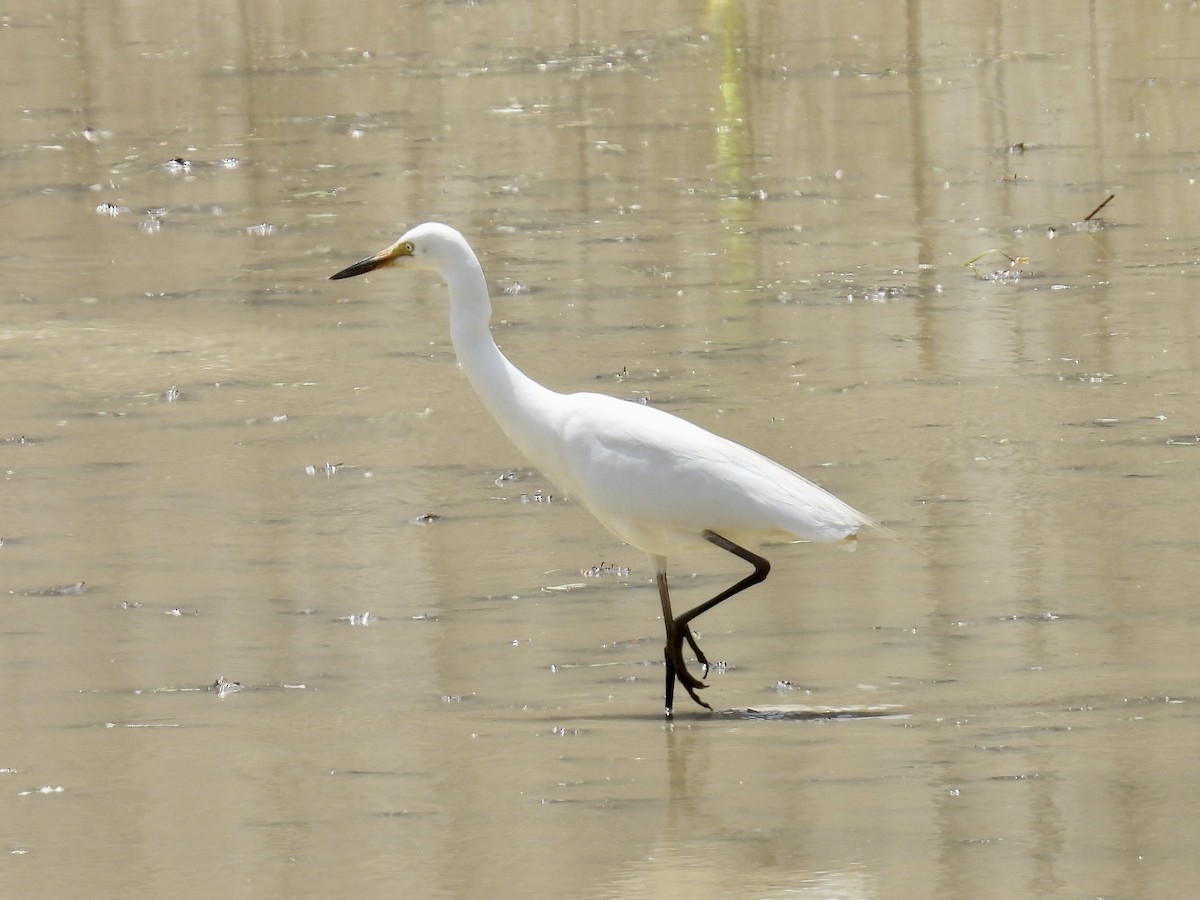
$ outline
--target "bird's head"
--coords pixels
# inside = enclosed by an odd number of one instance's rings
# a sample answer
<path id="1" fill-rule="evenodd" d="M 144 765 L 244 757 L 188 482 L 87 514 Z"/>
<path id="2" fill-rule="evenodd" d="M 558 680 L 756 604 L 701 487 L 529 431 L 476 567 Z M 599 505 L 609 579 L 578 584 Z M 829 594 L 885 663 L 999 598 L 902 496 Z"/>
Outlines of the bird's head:
<path id="1" fill-rule="evenodd" d="M 330 276 L 331 280 L 343 279 L 367 273 L 376 269 L 393 266 L 444 272 L 448 263 L 463 256 L 464 252 L 468 258 L 473 255 L 467 243 L 460 233 L 451 227 L 438 223 L 425 223 L 412 228 L 392 244 L 379 252 L 347 267 Z"/>

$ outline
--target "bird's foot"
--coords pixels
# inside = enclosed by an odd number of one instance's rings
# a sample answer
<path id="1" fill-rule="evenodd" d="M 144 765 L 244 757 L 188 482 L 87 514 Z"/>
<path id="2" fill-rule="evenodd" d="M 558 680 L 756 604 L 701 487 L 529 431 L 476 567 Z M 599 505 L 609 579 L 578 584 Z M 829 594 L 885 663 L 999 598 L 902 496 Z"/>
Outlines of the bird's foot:
<path id="1" fill-rule="evenodd" d="M 688 625 L 684 624 L 682 627 L 682 635 L 692 649 L 697 661 L 703 668 L 703 677 L 706 678 L 710 670 L 710 665 L 705 655 L 698 645 Z M 682 646 L 680 643 L 680 651 Z"/>
<path id="2" fill-rule="evenodd" d="M 698 696 L 696 692 L 709 686 L 696 677 L 687 669 L 682 650 L 684 639 L 689 643 L 707 673 L 708 664 L 685 623 L 680 630 L 674 630 L 674 634 L 670 636 L 665 648 L 665 656 L 667 668 L 667 697 L 666 716 L 671 718 L 672 710 L 672 701 L 674 681 L 678 680 L 693 701 L 699 705 L 711 711 L 712 707 Z"/>

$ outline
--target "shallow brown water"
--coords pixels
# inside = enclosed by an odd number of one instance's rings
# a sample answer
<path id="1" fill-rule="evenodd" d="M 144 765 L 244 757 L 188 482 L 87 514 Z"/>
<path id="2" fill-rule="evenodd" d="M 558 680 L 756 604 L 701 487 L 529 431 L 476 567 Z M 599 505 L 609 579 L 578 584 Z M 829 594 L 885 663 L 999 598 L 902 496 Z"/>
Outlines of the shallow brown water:
<path id="1" fill-rule="evenodd" d="M 776 3 L 477 3 L 12 4 L 0 23 L 5 130 L 0 135 L 0 379 L 0 896 L 1157 897 L 1189 895 L 1197 881 L 1197 555 L 1200 323 L 1196 305 L 1200 31 L 1195 5 Z M 673 725 L 661 721 L 661 627 L 649 567 L 524 465 L 455 371 L 440 283 L 401 272 L 333 284 L 325 278 L 425 218 L 447 221 L 468 234 L 490 276 L 503 350 L 545 384 L 647 399 L 803 470 L 894 530 L 900 541 L 867 537 L 854 555 L 813 547 L 771 547 L 772 579 L 700 620 L 716 715 L 682 707 Z M 737 562 L 714 551 L 674 561 L 677 603 L 707 597 L 742 574 Z M 628 574 L 584 575 L 603 562 Z M 245 690 L 208 690 L 220 676 Z"/>

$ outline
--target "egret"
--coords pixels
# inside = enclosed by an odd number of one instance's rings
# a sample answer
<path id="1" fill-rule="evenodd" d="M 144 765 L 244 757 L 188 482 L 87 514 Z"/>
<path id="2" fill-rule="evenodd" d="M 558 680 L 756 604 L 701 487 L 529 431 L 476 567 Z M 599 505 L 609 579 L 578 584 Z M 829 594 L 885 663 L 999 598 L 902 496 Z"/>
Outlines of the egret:
<path id="1" fill-rule="evenodd" d="M 585 507 L 620 540 L 647 553 L 654 567 L 665 627 L 665 715 L 672 717 L 676 679 L 699 706 L 712 709 L 696 692 L 708 686 L 688 670 L 682 651 L 686 641 L 706 677 L 710 667 L 692 632 L 691 623 L 702 614 L 768 577 L 770 563 L 745 545 L 767 540 L 850 541 L 863 526 L 879 527 L 874 521 L 806 478 L 745 447 L 662 410 L 591 392 L 559 393 L 540 385 L 515 367 L 499 350 L 490 331 L 491 302 L 480 262 L 462 234 L 445 224 L 427 223 L 414 227 L 385 249 L 330 276 L 340 280 L 388 267 L 430 270 L 439 273 L 449 289 L 451 341 L 459 364 L 488 411 L 517 448 L 562 492 Z M 753 566 L 750 574 L 708 600 L 679 615 L 673 615 L 667 580 L 667 559 L 673 554 L 707 542 L 731 553 Z"/>

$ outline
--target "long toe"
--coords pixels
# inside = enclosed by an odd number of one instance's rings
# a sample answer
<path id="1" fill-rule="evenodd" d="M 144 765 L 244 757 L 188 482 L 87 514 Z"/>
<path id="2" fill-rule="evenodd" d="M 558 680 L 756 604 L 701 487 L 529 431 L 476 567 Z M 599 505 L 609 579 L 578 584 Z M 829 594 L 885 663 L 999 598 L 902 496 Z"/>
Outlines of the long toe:
<path id="1" fill-rule="evenodd" d="M 700 698 L 696 692 L 708 686 L 689 672 L 683 659 L 682 649 L 683 638 L 680 634 L 667 645 L 666 650 L 669 662 L 673 665 L 675 677 L 695 703 L 711 711 L 712 707 Z"/>
<path id="2" fill-rule="evenodd" d="M 696 646 L 696 638 L 691 636 L 691 630 L 684 624 L 674 635 L 674 639 L 669 645 L 672 658 L 677 669 L 682 675 L 679 679 L 679 683 L 686 685 L 691 684 L 692 688 L 707 688 L 708 685 L 703 683 L 690 672 L 684 663 L 683 654 L 683 641 L 688 642 L 696 655 L 696 659 L 704 668 L 704 674 L 708 675 L 708 662 L 700 648 Z"/>
<path id="3" fill-rule="evenodd" d="M 695 638 L 687 624 L 683 623 L 678 629 L 682 634 L 682 638 L 686 640 L 696 657 L 698 663 L 702 666 L 704 673 L 704 677 L 707 677 L 710 667 L 707 658 L 696 642 Z M 682 642 L 679 650 L 682 652 Z"/>
<path id="4" fill-rule="evenodd" d="M 695 690 L 707 687 L 704 683 L 697 683 L 694 687 L 686 683 L 682 683 L 685 689 L 692 700 L 699 705 L 712 712 L 712 706 L 703 700 L 696 694 Z"/>

